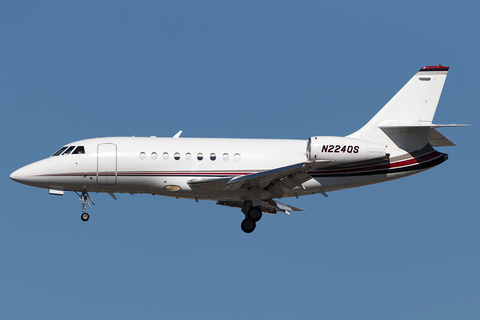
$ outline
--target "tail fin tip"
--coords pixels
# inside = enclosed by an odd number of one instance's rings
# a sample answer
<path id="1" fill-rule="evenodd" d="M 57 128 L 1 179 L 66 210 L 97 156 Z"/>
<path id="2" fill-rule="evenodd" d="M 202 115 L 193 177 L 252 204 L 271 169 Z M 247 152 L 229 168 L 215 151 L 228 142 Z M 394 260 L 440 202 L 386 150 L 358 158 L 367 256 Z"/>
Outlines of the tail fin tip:
<path id="1" fill-rule="evenodd" d="M 427 66 L 423 67 L 418 71 L 448 71 L 449 69 L 449 67 L 443 66 L 440 64 L 437 66 Z"/>

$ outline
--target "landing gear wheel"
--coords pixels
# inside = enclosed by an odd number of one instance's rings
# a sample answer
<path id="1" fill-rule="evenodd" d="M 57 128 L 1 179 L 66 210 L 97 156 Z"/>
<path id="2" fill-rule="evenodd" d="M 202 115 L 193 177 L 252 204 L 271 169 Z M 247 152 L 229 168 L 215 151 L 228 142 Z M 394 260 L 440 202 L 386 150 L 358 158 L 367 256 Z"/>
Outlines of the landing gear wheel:
<path id="1" fill-rule="evenodd" d="M 94 202 L 93 201 L 86 191 L 81 191 L 81 194 L 79 194 L 76 190 L 75 192 L 79 197 L 82 204 L 82 209 L 81 220 L 85 222 L 89 220 L 89 214 L 84 211 L 90 208 L 90 204 L 88 200 L 89 198 L 92 203 L 94 206 Z"/>
<path id="2" fill-rule="evenodd" d="M 82 212 L 81 219 L 81 220 L 85 222 L 89 220 L 89 214 L 85 212 L 83 214 Z"/>
<path id="3" fill-rule="evenodd" d="M 246 219 L 248 219 L 254 222 L 258 222 L 262 217 L 262 212 L 260 208 L 258 207 L 253 207 L 249 209 L 246 215 Z"/>
<path id="4" fill-rule="evenodd" d="M 248 219 L 244 219 L 241 224 L 242 231 L 246 232 L 244 233 L 249 233 L 253 232 L 256 226 L 256 223 L 253 221 Z"/>

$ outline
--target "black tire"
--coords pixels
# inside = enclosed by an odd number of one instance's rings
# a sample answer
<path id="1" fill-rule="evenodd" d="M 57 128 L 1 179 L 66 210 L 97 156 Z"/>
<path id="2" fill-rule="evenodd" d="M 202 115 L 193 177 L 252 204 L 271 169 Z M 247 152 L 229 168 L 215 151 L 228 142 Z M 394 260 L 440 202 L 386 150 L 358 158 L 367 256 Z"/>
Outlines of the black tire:
<path id="1" fill-rule="evenodd" d="M 253 207 L 249 209 L 247 213 L 246 218 L 254 222 L 258 222 L 262 217 L 262 212 L 260 208 L 258 207 Z"/>
<path id="2" fill-rule="evenodd" d="M 85 212 L 83 214 L 82 212 L 81 219 L 81 220 L 85 222 L 89 220 L 89 214 Z"/>
<path id="3" fill-rule="evenodd" d="M 256 223 L 253 221 L 248 219 L 244 219 L 241 224 L 241 228 L 245 233 L 249 233 L 253 232 L 256 226 Z"/>

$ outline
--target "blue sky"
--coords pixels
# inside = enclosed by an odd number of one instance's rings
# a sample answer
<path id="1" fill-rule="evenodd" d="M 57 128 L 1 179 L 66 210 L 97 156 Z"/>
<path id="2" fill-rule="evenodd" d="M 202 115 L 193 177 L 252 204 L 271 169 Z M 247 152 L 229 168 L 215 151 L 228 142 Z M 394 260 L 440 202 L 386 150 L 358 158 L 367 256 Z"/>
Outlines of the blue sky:
<path id="1" fill-rule="evenodd" d="M 0 230 L 0 319 L 159 319 L 241 319 L 245 318 L 306 319 L 477 319 L 480 312 L 478 181 L 478 82 L 475 64 L 480 56 L 479 27 L 480 4 L 470 1 L 335 2 L 305 1 L 186 1 L 166 2 L 84 1 L 80 3 L 60 1 L 10 1 L 0 4 L 0 83 L 2 166 L 2 204 Z M 24 165 L 51 155 L 62 145 L 79 139 L 107 136 L 172 136 L 181 129 L 184 137 L 305 138 L 315 135 L 347 135 L 366 123 L 422 66 L 442 64 L 451 67 L 435 118 L 436 123 L 471 123 L 472 127 L 440 130 L 459 146 L 440 150 L 449 154 L 449 161 L 425 173 L 393 182 L 331 193 L 329 199 L 319 195 L 283 201 L 307 211 L 299 213 L 264 217 L 250 236 L 240 231 L 241 213 L 235 209 L 216 206 L 214 202 L 199 202 L 142 195 L 119 195 L 117 201 L 104 194 L 91 194 L 96 203 L 86 224 L 80 220 L 81 206 L 75 194 L 49 196 L 47 191 L 18 184 L 8 179 L 11 172 Z"/>

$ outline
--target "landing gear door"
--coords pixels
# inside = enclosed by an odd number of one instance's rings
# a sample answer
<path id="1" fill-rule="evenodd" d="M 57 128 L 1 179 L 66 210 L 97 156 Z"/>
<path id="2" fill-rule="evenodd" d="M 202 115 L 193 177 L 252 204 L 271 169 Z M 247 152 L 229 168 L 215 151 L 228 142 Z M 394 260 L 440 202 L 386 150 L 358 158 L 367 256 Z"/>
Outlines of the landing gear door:
<path id="1" fill-rule="evenodd" d="M 117 178 L 117 146 L 112 143 L 106 143 L 102 144 L 99 144 L 97 150 L 97 183 L 100 185 L 112 185 L 116 184 Z"/>

